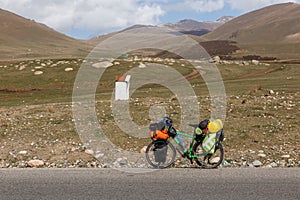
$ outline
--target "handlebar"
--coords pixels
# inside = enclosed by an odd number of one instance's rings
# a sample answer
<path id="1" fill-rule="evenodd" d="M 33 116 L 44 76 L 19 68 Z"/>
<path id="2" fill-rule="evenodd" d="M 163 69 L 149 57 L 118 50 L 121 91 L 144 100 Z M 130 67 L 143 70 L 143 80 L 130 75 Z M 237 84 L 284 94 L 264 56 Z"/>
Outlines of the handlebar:
<path id="1" fill-rule="evenodd" d="M 173 122 L 172 118 L 171 118 L 167 116 L 163 117 L 164 120 L 166 125 L 169 126 L 171 126 Z"/>

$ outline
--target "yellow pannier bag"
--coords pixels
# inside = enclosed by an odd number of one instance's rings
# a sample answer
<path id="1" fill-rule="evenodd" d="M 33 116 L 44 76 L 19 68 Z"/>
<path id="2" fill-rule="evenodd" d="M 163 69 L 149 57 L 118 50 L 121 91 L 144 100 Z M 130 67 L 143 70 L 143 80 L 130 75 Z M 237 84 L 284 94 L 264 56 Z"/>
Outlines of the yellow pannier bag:
<path id="1" fill-rule="evenodd" d="M 207 134 L 204 139 L 202 143 L 202 146 L 205 152 L 209 154 L 213 154 L 215 150 L 216 136 L 216 134 L 214 133 L 209 133 L 211 134 Z"/>
<path id="2" fill-rule="evenodd" d="M 208 123 L 207 128 L 208 126 L 208 131 L 211 133 L 216 133 L 223 128 L 223 124 L 221 120 L 219 119 L 215 119 L 217 120 L 213 120 Z"/>

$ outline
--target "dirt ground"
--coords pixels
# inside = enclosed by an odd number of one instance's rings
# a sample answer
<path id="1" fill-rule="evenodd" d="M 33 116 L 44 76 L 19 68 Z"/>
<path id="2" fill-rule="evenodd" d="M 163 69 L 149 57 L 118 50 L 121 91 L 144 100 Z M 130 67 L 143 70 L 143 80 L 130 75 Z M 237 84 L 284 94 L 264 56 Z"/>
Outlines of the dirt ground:
<path id="1" fill-rule="evenodd" d="M 258 95 L 231 96 L 226 100 L 228 101 L 227 116 L 224 125 L 226 139 L 223 143 L 225 151 L 225 162 L 227 167 L 246 167 L 256 160 L 260 161 L 264 167 L 299 167 L 300 163 L 299 132 L 299 110 L 297 115 L 294 111 L 299 109 L 299 100 L 300 93 L 288 94 L 278 94 Z M 103 167 L 107 166 L 106 161 L 95 158 L 95 152 L 88 151 L 80 139 L 75 129 L 71 104 L 48 104 L 41 105 L 1 109 L 0 134 L 1 132 L 0 145 L 1 150 L 0 157 L 0 163 L 1 167 L 28 167 L 28 162 L 34 159 L 43 160 L 45 167 Z M 133 152 L 140 152 L 143 147 L 149 143 L 148 133 L 145 133 L 145 139 L 140 139 L 128 136 L 119 129 L 111 116 L 110 106 L 109 102 L 101 102 L 101 109 L 97 112 L 100 124 L 110 140 L 118 146 L 125 150 Z M 145 112 L 150 103 L 148 99 L 132 99 L 134 106 L 141 109 L 135 112 L 135 119 L 137 123 L 146 124 L 150 119 L 144 120 Z M 153 101 L 163 104 L 172 105 L 172 101 L 163 103 L 163 99 L 158 98 Z M 209 106 L 203 106 L 203 110 L 209 113 Z M 176 118 L 175 113 L 170 110 L 171 116 Z M 189 161 L 180 161 L 180 163 L 186 165 Z M 210 105 L 207 97 L 207 102 L 203 105 Z M 176 119 L 173 125 L 176 127 Z"/>

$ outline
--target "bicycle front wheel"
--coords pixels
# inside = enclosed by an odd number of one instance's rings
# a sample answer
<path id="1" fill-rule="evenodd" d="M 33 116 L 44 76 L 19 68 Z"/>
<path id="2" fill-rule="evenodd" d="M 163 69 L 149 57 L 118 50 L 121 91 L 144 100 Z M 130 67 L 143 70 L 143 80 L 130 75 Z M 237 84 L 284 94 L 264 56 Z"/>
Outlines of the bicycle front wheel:
<path id="1" fill-rule="evenodd" d="M 215 152 L 212 154 L 207 154 L 203 148 L 202 147 L 202 143 L 200 142 L 198 142 L 194 145 L 193 150 L 194 155 L 197 155 L 196 162 L 200 167 L 208 169 L 215 168 L 217 168 L 223 161 L 224 155 L 224 151 L 221 143 L 219 142 L 217 142 L 215 148 Z"/>
<path id="2" fill-rule="evenodd" d="M 176 152 L 175 148 L 172 144 L 172 143 L 166 140 L 155 140 L 147 146 L 146 151 L 146 159 L 149 164 L 153 167 L 156 168 L 160 168 L 160 169 L 169 167 L 172 163 L 173 165 L 176 156 Z"/>

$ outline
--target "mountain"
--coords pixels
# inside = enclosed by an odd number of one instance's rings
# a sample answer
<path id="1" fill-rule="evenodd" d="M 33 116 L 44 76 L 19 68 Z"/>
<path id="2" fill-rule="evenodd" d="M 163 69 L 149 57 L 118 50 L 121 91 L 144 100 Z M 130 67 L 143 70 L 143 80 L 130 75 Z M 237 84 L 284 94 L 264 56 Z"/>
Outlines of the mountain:
<path id="1" fill-rule="evenodd" d="M 282 58 L 299 57 L 300 47 L 300 5 L 295 3 L 286 3 L 282 4 L 277 4 L 253 11 L 233 19 L 219 27 L 213 31 L 201 37 L 203 39 L 207 41 L 223 40 L 236 42 L 239 47 L 243 49 L 244 54 L 254 54 L 254 53 L 266 56 L 276 55 L 278 57 Z"/>
<path id="2" fill-rule="evenodd" d="M 214 30 L 220 26 L 234 18 L 235 17 L 229 16 L 224 16 L 222 17 L 216 21 L 214 21 L 200 22 L 195 20 L 189 19 L 185 19 L 175 23 L 168 23 L 159 25 L 159 26 L 164 27 L 170 28 L 182 33 L 186 34 L 199 36 L 204 35 Z"/>
<path id="3" fill-rule="evenodd" d="M 236 18 L 232 20 L 220 27 L 215 30 L 211 33 L 203 37 L 210 40 L 232 40 L 241 43 L 260 43 L 283 42 L 293 42 L 300 41 L 300 5 L 293 3 L 287 3 L 285 4 L 280 4 L 274 5 L 258 10 L 251 12 Z"/>
<path id="4" fill-rule="evenodd" d="M 225 23 L 233 19 L 235 17 L 229 16 L 224 16 L 214 22 L 201 22 L 194 20 L 189 19 L 185 19 L 175 23 L 167 23 L 158 25 L 158 27 L 162 27 L 169 28 L 182 33 L 190 35 L 193 39 L 203 41 L 197 36 L 201 36 L 210 32 L 214 30 Z M 134 25 L 117 32 L 110 33 L 105 35 L 94 37 L 88 40 L 89 43 L 95 45 L 99 44 L 99 43 L 108 38 L 114 35 L 131 29 L 151 27 L 155 27 L 157 26 L 145 25 L 141 25 L 137 24 L 139 25 Z"/>
<path id="5" fill-rule="evenodd" d="M 285 3 L 270 6 L 250 12 L 235 18 L 228 16 L 222 17 L 214 22 L 200 22 L 193 20 L 187 19 L 174 23 L 170 23 L 158 25 L 164 27 L 168 27 L 189 35 L 200 43 L 212 55 L 219 55 L 241 57 L 252 55 L 267 57 L 274 57 L 282 59 L 299 58 L 300 46 L 300 25 L 299 21 L 300 11 L 300 5 L 295 3 Z M 130 29 L 148 26 L 142 25 L 138 25 L 132 26 L 120 31 L 97 37 L 85 41 L 72 38 L 57 32 L 47 26 L 25 18 L 4 10 L 0 9 L 0 60 L 20 59 L 74 57 L 85 57 L 92 48 L 100 42 L 120 32 Z"/>
<path id="6" fill-rule="evenodd" d="M 57 32 L 50 28 L 45 25 L 38 23 L 32 20 L 26 19 L 22 17 L 5 10 L 0 9 L 0 24 L 1 28 L 0 33 L 0 60 L 19 59 L 44 58 L 49 57 L 80 57 L 86 55 L 91 47 L 90 45 L 83 41 L 77 40 Z"/>
<path id="7" fill-rule="evenodd" d="M 187 34 L 194 35 L 198 35 L 198 36 L 206 34 L 210 32 L 223 24 L 225 22 L 220 21 L 212 22 L 201 22 L 194 20 L 189 19 L 185 19 L 175 23 L 168 23 L 160 25 L 161 27 L 165 27 Z"/>

